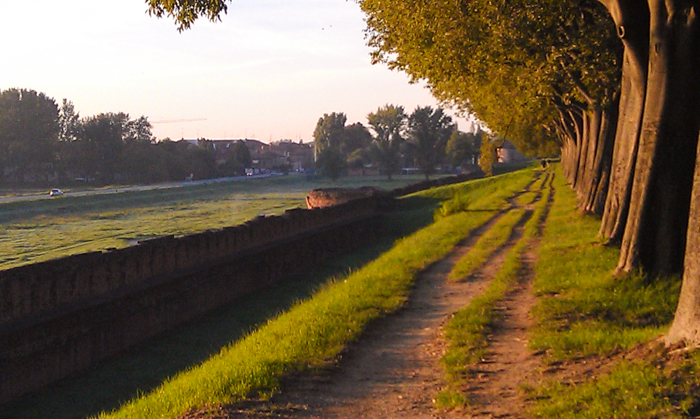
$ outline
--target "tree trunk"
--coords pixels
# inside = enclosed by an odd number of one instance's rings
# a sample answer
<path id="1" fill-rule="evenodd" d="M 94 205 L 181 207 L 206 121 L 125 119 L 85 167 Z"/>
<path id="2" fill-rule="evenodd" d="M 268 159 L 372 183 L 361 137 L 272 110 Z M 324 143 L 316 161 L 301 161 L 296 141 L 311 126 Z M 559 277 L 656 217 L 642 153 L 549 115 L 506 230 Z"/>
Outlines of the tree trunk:
<path id="1" fill-rule="evenodd" d="M 613 158 L 608 189 L 599 234 L 611 243 L 621 242 L 627 219 L 631 189 L 646 94 L 646 83 L 649 36 L 649 15 L 646 3 L 642 0 L 611 0 L 602 2 L 609 10 L 618 29 L 618 33 L 624 45 L 624 49 L 618 121 L 613 148 Z"/>
<path id="2" fill-rule="evenodd" d="M 671 345 L 682 342 L 694 346 L 700 345 L 700 161 L 696 160 L 687 236 L 687 244 L 685 255 L 683 281 L 679 301 L 673 323 L 666 339 L 666 344 Z M 700 150 L 696 155 L 700 159 Z"/>
<path id="3" fill-rule="evenodd" d="M 593 109 L 587 112 L 587 117 L 588 123 L 586 127 L 587 131 L 584 138 L 588 144 L 586 151 L 585 168 L 583 180 L 581 187 L 581 207 L 585 212 L 588 205 L 589 197 L 597 186 L 597 182 L 595 178 L 597 178 L 597 168 L 595 167 L 596 157 L 599 152 L 600 130 L 602 125 L 603 113 L 602 109 Z"/>
<path id="4" fill-rule="evenodd" d="M 586 212 L 598 215 L 602 215 L 608 188 L 613 151 L 614 139 L 617 123 L 618 95 L 616 94 L 612 101 L 607 107 L 605 111 L 600 111 L 600 127 L 596 135 L 596 145 L 594 158 L 591 165 L 591 171 L 588 191 L 586 199 L 583 203 L 583 208 Z"/>
<path id="5" fill-rule="evenodd" d="M 589 170 L 588 164 L 589 160 L 588 156 L 591 152 L 591 131 L 595 131 L 592 128 L 592 123 L 595 123 L 590 112 L 586 111 L 582 111 L 579 139 L 579 160 L 576 180 L 574 187 L 577 193 L 580 202 L 582 201 L 586 189 L 589 176 L 588 174 Z"/>
<path id="6" fill-rule="evenodd" d="M 576 151 L 577 145 L 575 141 L 575 134 L 573 124 L 570 113 L 564 110 L 562 105 L 557 107 L 560 114 L 560 119 L 558 127 L 558 131 L 563 144 L 562 147 L 562 166 L 564 175 L 569 183 L 573 185 L 575 178 L 575 173 L 577 162 L 577 153 Z"/>
<path id="7" fill-rule="evenodd" d="M 574 150 L 575 152 L 575 162 L 572 187 L 578 192 L 579 186 L 582 180 L 584 169 L 584 165 L 582 156 L 584 151 L 584 129 L 585 119 L 583 114 L 581 114 L 579 110 L 570 110 L 571 118 L 573 122 L 572 126 L 573 128 L 575 142 L 576 146 Z"/>
<path id="8" fill-rule="evenodd" d="M 573 183 L 573 160 L 575 144 L 573 139 L 568 136 L 562 133 L 563 143 L 561 150 L 561 159 L 562 169 L 565 177 L 569 183 Z"/>
<path id="9" fill-rule="evenodd" d="M 648 0 L 650 15 L 650 49 L 645 106 L 630 202 L 630 208 L 621 248 L 621 256 L 616 270 L 623 272 L 628 272 L 640 266 L 651 272 L 680 272 L 682 268 L 698 135 L 698 117 L 700 106 L 700 86 L 698 74 L 698 27 L 694 13 L 685 8 L 681 10 L 674 8 L 677 2 L 666 0 Z"/>

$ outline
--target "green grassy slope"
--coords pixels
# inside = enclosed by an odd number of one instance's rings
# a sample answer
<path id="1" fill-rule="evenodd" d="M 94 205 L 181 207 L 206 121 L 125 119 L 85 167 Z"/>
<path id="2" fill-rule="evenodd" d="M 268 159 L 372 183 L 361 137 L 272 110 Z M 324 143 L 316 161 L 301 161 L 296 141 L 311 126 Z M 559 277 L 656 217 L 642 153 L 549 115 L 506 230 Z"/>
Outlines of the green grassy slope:
<path id="1" fill-rule="evenodd" d="M 480 191 L 479 206 L 474 206 L 471 211 L 448 216 L 396 242 L 391 249 L 370 263 L 344 277 L 330 281 L 309 299 L 301 302 L 258 328 L 242 339 L 236 341 L 199 365 L 176 375 L 148 394 L 129 402 L 115 412 L 100 416 L 114 418 L 175 417 L 193 408 L 238 400 L 252 393 L 263 394 L 274 391 L 284 374 L 321 366 L 337 355 L 346 344 L 355 339 L 372 319 L 398 309 L 406 299 L 416 274 L 423 268 L 447 254 L 452 247 L 472 230 L 484 222 L 505 204 L 505 199 L 531 181 L 534 171 L 528 170 L 503 176 L 484 182 L 441 188 L 406 199 L 402 209 L 407 212 L 407 219 L 419 219 L 418 208 L 423 207 L 432 211 L 440 197 L 449 198 L 462 189 Z"/>
<path id="2" fill-rule="evenodd" d="M 586 418 L 671 418 L 696 417 L 688 412 L 698 406 L 700 381 L 700 354 L 695 351 L 671 354 L 662 349 L 655 339 L 667 331 L 676 307 L 680 281 L 679 277 L 655 278 L 640 273 L 617 278 L 612 274 L 620 253 L 617 249 L 602 245 L 596 236 L 600 221 L 592 217 L 581 217 L 575 210 L 576 202 L 575 195 L 560 175 L 556 184 L 556 198 L 545 230 L 536 270 L 535 289 L 540 298 L 536 309 L 537 325 L 531 344 L 532 349 L 546 351 L 549 362 L 586 362 L 607 364 L 610 372 L 587 378 L 577 384 L 554 382 L 527 390 L 531 399 L 537 401 L 531 412 L 533 417 Z M 623 361 L 620 355 L 629 352 L 632 361 Z"/>

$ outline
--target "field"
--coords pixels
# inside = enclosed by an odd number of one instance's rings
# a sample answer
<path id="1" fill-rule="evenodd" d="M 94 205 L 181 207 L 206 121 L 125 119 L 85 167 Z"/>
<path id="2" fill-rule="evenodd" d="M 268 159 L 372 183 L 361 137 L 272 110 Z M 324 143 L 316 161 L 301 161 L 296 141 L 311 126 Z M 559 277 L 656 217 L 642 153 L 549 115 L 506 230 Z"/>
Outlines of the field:
<path id="1" fill-rule="evenodd" d="M 327 187 L 375 186 L 390 190 L 423 180 L 420 175 L 398 176 L 391 181 L 379 176 L 347 177 L 331 182 L 323 178 L 300 175 L 286 176 L 142 191 L 124 192 L 93 196 L 65 197 L 0 204 L 0 270 L 85 252 L 124 247 L 134 244 L 139 240 L 166 235 L 183 235 L 240 224 L 259 215 L 282 214 L 285 210 L 305 206 L 305 196 L 311 189 Z"/>

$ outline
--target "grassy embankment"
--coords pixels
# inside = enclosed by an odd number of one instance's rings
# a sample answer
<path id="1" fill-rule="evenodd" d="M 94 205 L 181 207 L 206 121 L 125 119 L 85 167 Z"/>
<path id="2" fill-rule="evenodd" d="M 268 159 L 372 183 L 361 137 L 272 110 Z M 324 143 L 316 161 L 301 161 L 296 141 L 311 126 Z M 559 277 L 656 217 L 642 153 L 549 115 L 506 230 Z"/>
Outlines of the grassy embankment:
<path id="1" fill-rule="evenodd" d="M 347 343 L 355 339 L 372 319 L 396 310 L 405 302 L 416 274 L 431 263 L 445 256 L 455 244 L 502 209 L 508 206 L 506 200 L 532 180 L 534 169 L 516 173 L 427 191 L 407 200 L 402 206 L 407 219 L 424 217 L 426 204 L 449 199 L 456 195 L 470 194 L 471 210 L 444 217 L 415 233 L 396 242 L 392 248 L 373 261 L 344 277 L 329 281 L 311 298 L 296 305 L 225 348 L 199 365 L 176 375 L 148 394 L 129 402 L 113 413 L 99 416 L 106 418 L 175 417 L 193 408 L 240 400 L 251 394 L 268 394 L 276 389 L 282 376 L 291 372 L 322 367 L 335 357 Z"/>
<path id="2" fill-rule="evenodd" d="M 535 288 L 540 299 L 536 311 L 538 326 L 532 340 L 532 349 L 546 351 L 549 361 L 601 359 L 613 366 L 611 371 L 578 384 L 554 383 L 526 390 L 533 399 L 538 400 L 532 414 L 537 417 L 588 418 L 613 417 L 688 417 L 688 411 L 697 407 L 700 384 L 700 353 L 689 352 L 670 357 L 661 349 L 643 351 L 628 361 L 618 360 L 617 354 L 631 349 L 641 342 L 654 349 L 654 339 L 667 331 L 674 314 L 680 287 L 680 278 L 651 278 L 640 273 L 620 278 L 612 275 L 620 250 L 602 245 L 596 237 L 600 221 L 592 217 L 580 217 L 573 209 L 576 204 L 575 195 L 559 175 L 557 183 L 557 195 L 545 231 L 537 265 Z"/>
<path id="3" fill-rule="evenodd" d="M 530 414 L 534 417 L 588 418 L 687 417 L 698 412 L 698 390 L 700 386 L 700 353 L 691 351 L 670 356 L 655 345 L 656 339 L 666 331 L 673 316 L 679 290 L 679 278 L 651 278 L 641 273 L 620 278 L 612 275 L 620 251 L 604 245 L 596 238 L 600 220 L 587 216 L 581 216 L 576 209 L 576 196 L 557 172 L 555 197 L 541 240 L 535 272 L 535 287 L 539 300 L 535 312 L 537 323 L 530 345 L 533 351 L 546 351 L 546 363 L 577 362 L 589 361 L 606 365 L 606 372 L 577 383 L 550 382 L 540 386 L 522 388 L 524 394 L 534 402 Z M 443 361 L 453 384 L 438 398 L 441 405 L 449 407 L 468 403 L 468 396 L 458 391 L 459 385 L 487 349 L 487 335 L 494 316 L 493 304 L 503 296 L 519 268 L 519 255 L 528 240 L 521 240 L 507 255 L 506 262 L 486 292 L 457 314 L 447 327 L 447 334 L 452 344 Z M 526 227 L 525 239 L 535 235 L 534 225 L 539 217 L 535 213 Z M 631 350 L 631 360 L 624 360 L 619 355 Z M 640 344 L 652 349 L 640 350 Z M 542 208 L 541 200 L 536 211 Z"/>
<path id="4" fill-rule="evenodd" d="M 89 196 L 62 197 L 29 201 L 0 203 L 0 270 L 31 263 L 48 260 L 75 254 L 112 248 L 122 248 L 143 239 L 165 235 L 185 235 L 242 223 L 261 214 L 280 214 L 290 208 L 305 207 L 304 199 L 309 190 L 324 187 L 374 186 L 391 189 L 422 181 L 423 176 L 399 176 L 388 182 L 385 177 L 369 176 L 345 177 L 331 183 L 325 178 L 291 175 L 289 176 L 218 183 L 142 191 L 122 192 Z"/>

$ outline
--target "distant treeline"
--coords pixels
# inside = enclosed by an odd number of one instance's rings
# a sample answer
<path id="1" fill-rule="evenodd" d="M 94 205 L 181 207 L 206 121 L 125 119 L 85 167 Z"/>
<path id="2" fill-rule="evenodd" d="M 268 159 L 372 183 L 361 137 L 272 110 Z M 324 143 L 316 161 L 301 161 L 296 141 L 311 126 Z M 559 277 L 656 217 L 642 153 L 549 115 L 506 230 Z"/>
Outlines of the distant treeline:
<path id="1" fill-rule="evenodd" d="M 416 170 L 428 177 L 432 172 L 453 172 L 459 166 L 476 164 L 480 155 L 484 154 L 481 146 L 486 145 L 489 155 L 494 154 L 498 143 L 490 139 L 484 142 L 484 132 L 479 129 L 474 133 L 467 133 L 458 130 L 451 117 L 442 110 L 429 107 L 417 107 L 412 114 L 406 114 L 402 106 L 386 105 L 367 115 L 369 129 L 359 122 L 346 126 L 347 116 L 343 113 L 324 114 L 318 121 L 314 133 L 317 169 L 331 178 L 336 178 L 349 171 L 357 172 L 371 170 L 378 171 L 390 178 L 405 168 Z M 484 159 L 483 163 L 492 164 L 495 159 Z"/>
<path id="2" fill-rule="evenodd" d="M 156 142 L 151 125 L 145 116 L 133 119 L 126 113 L 104 113 L 82 118 L 75 110 L 73 103 L 65 99 L 60 106 L 53 99 L 42 93 L 26 89 L 9 89 L 0 92 L 0 185 L 11 185 L 86 182 L 101 184 L 124 183 L 149 183 L 182 180 L 193 177 L 199 179 L 231 174 L 222 172 L 217 168 L 214 151 L 206 142 L 200 142 L 200 146 L 195 146 L 183 141 L 174 142 L 167 139 Z M 240 165 L 226 165 L 234 170 Z"/>
<path id="3" fill-rule="evenodd" d="M 60 105 L 46 94 L 27 89 L 9 89 L 0 92 L 0 185 L 12 186 L 29 184 L 60 185 L 82 182 L 97 184 L 150 183 L 242 175 L 252 162 L 250 151 L 244 143 L 238 142 L 218 161 L 212 141 L 198 141 L 196 145 L 184 141 L 156 140 L 152 133 L 152 125 L 145 116 L 133 119 L 126 113 L 103 113 L 81 118 L 71 101 L 64 99 Z M 440 109 L 420 106 L 408 115 L 401 106 L 387 105 L 367 115 L 368 127 L 360 123 L 346 125 L 347 116 L 343 113 L 325 114 L 319 119 L 314 133 L 315 167 L 321 173 L 332 178 L 348 173 L 381 173 L 390 177 L 405 168 L 419 171 L 427 177 L 433 172 L 453 172 L 460 166 L 481 163 L 486 174 L 495 160 L 495 151 L 500 143 L 479 129 L 473 133 L 460 132 L 453 120 Z"/>

